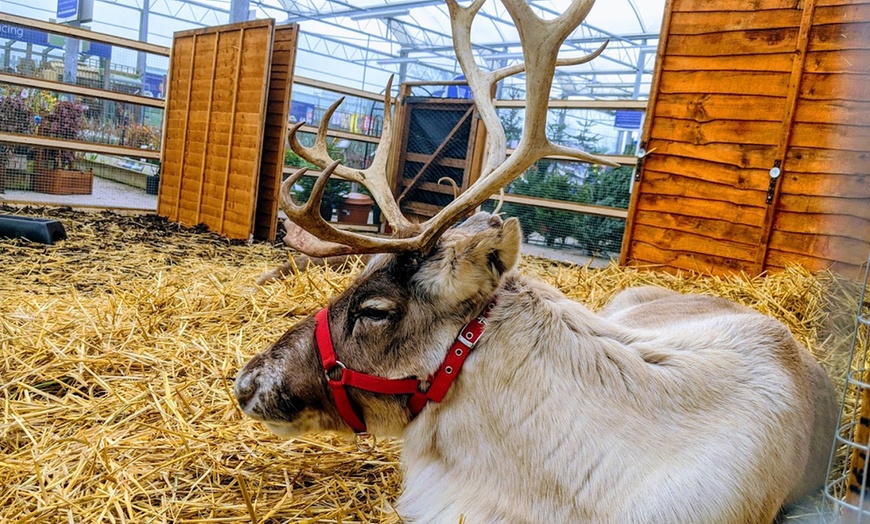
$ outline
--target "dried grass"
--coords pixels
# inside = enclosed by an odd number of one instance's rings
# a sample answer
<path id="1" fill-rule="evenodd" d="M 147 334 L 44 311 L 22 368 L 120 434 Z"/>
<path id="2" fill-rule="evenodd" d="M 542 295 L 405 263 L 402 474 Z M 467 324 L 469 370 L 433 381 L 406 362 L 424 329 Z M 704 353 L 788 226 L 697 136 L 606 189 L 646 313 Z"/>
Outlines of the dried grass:
<path id="1" fill-rule="evenodd" d="M 277 281 L 259 289 L 252 285 L 259 273 L 286 260 L 286 251 L 266 244 L 244 245 L 229 243 L 209 233 L 187 230 L 154 218 L 46 210 L 40 214 L 61 216 L 70 238 L 56 246 L 33 245 L 19 240 L 0 240 L 0 505 L 1 522 L 174 522 L 400 522 L 389 506 L 400 492 L 399 442 L 381 442 L 373 453 L 358 452 L 352 441 L 324 434 L 283 442 L 240 414 L 232 398 L 230 380 L 249 357 L 263 349 L 299 319 L 323 306 L 332 294 L 346 287 L 361 265 L 354 262 L 342 272 L 316 267 L 296 278 Z M 850 336 L 857 297 L 856 285 L 827 274 L 812 275 L 795 267 L 767 279 L 715 279 L 611 267 L 597 271 L 525 258 L 524 269 L 556 285 L 573 298 L 597 308 L 619 289 L 644 283 L 729 297 L 780 318 L 822 361 L 835 378 L 841 377 Z"/>

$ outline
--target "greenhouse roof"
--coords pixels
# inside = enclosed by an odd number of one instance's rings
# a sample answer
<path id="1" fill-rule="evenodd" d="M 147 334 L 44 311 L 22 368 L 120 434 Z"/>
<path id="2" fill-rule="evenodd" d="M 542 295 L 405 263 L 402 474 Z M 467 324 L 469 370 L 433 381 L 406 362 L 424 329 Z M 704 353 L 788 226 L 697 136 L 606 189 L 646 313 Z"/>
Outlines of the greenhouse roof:
<path id="1" fill-rule="evenodd" d="M 275 18 L 278 23 L 298 22 L 301 29 L 297 67 L 300 74 L 370 91 L 381 91 L 389 74 L 398 74 L 402 80 L 450 80 L 462 74 L 453 53 L 447 8 L 443 0 L 185 0 L 95 0 L 93 29 L 126 37 L 144 39 L 156 44 L 170 45 L 173 32 L 194 27 L 223 24 L 230 21 L 231 13 L 247 7 L 249 18 Z M 591 63 L 560 69 L 556 79 L 554 96 L 566 98 L 643 98 L 648 92 L 665 0 L 599 0 L 583 23 L 568 39 L 562 50 L 564 56 L 578 56 L 592 52 L 606 40 L 611 40 L 604 53 Z M 492 69 L 522 61 L 519 37 L 505 8 L 497 0 L 489 0 L 478 14 L 471 34 L 481 65 Z M 2 11 L 47 20 L 54 17 L 58 0 L 3 0 Z M 569 0 L 530 0 L 530 4 L 541 17 L 552 18 L 566 8 Z M 516 85 L 522 88 L 521 77 Z"/>

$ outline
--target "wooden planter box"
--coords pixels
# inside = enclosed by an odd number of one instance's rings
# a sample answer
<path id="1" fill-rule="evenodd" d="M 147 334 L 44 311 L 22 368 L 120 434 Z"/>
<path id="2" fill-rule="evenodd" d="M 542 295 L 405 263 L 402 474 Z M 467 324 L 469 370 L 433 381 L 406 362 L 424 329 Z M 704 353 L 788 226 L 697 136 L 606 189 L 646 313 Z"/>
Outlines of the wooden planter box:
<path id="1" fill-rule="evenodd" d="M 34 190 L 43 193 L 59 195 L 84 194 L 91 194 L 93 187 L 93 172 L 61 170 L 55 170 L 44 173 L 37 174 L 34 183 Z"/>

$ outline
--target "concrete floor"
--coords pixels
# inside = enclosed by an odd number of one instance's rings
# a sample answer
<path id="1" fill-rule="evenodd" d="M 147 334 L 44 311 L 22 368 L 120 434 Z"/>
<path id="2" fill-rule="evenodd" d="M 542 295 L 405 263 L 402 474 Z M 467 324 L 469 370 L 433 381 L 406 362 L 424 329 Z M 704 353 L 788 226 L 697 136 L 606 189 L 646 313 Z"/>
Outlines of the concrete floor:
<path id="1" fill-rule="evenodd" d="M 94 176 L 92 195 L 53 195 L 31 191 L 7 190 L 0 194 L 0 202 L 4 201 L 17 204 L 87 207 L 115 209 L 124 209 L 151 212 L 157 212 L 157 196 L 147 194 L 141 189 Z M 589 265 L 594 268 L 606 267 L 610 262 L 610 258 L 589 257 L 581 254 L 579 250 L 555 249 L 533 244 L 523 244 L 522 253 L 551 260 L 581 265 Z M 279 219 L 283 220 L 287 216 L 279 211 Z"/>
<path id="2" fill-rule="evenodd" d="M 93 192 L 89 195 L 52 195 L 33 191 L 7 190 L 0 192 L 0 201 L 22 204 L 85 207 L 93 207 L 111 209 L 119 209 L 140 210 L 156 212 L 157 206 L 157 195 L 149 195 L 144 190 L 124 184 L 100 178 L 94 176 L 93 183 Z"/>
<path id="3" fill-rule="evenodd" d="M 611 262 L 611 258 L 595 257 L 586 256 L 577 251 L 565 249 L 555 249 L 544 247 L 539 245 L 524 243 L 521 249 L 521 253 L 559 262 L 569 263 L 584 266 L 588 265 L 593 268 L 603 268 L 608 266 Z"/>

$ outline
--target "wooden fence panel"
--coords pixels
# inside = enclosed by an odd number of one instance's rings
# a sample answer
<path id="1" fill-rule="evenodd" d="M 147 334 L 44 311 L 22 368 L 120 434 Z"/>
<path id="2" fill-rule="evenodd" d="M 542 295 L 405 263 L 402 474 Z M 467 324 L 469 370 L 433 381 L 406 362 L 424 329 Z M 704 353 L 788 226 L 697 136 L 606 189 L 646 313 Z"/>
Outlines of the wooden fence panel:
<path id="1" fill-rule="evenodd" d="M 643 144 L 648 154 L 640 165 L 633 192 L 622 256 L 622 263 L 659 264 L 670 270 L 689 269 L 718 274 L 739 271 L 755 274 L 796 262 L 814 270 L 828 268 L 855 273 L 870 252 L 870 117 L 870 0 L 668 0 Z M 783 173 L 772 185 L 769 171 L 778 165 Z"/>
<path id="2" fill-rule="evenodd" d="M 211 230 L 233 239 L 248 239 L 253 231 L 254 211 L 257 199 L 263 132 L 274 28 L 273 20 L 258 20 L 248 22 L 175 33 L 170 67 L 170 88 L 167 94 L 166 127 L 167 139 L 164 144 L 158 214 L 188 225 L 204 224 Z"/>
<path id="3" fill-rule="evenodd" d="M 266 120 L 263 138 L 263 149 L 254 228 L 254 238 L 272 241 L 276 237 L 279 202 L 279 192 L 283 174 L 285 146 L 296 52 L 298 31 L 298 24 L 276 27 L 272 54 Z"/>
<path id="4" fill-rule="evenodd" d="M 864 183 L 870 158 L 870 85 L 870 58 L 870 2 L 827 0 L 816 4 L 807 43 L 807 58 L 803 68 L 788 151 L 783 167 L 783 175 L 767 257 L 767 266 L 778 266 L 801 257 L 802 263 L 812 270 L 834 267 L 847 273 L 858 274 L 870 251 L 870 185 Z"/>
<path id="5" fill-rule="evenodd" d="M 796 41 L 802 19 L 789 0 L 754 1 L 730 0 L 711 2 L 700 0 L 669 0 L 665 17 L 665 30 L 661 40 L 652 98 L 644 133 L 644 148 L 650 153 L 639 168 L 641 177 L 635 184 L 622 254 L 622 263 L 661 264 L 668 269 L 699 270 L 714 273 L 749 270 L 753 265 L 764 231 L 769 168 L 773 165 L 779 142 L 781 122 L 786 109 Z"/>

